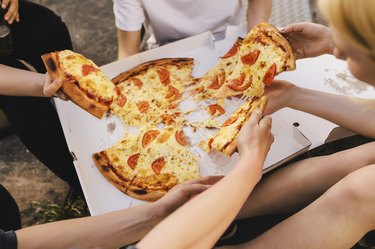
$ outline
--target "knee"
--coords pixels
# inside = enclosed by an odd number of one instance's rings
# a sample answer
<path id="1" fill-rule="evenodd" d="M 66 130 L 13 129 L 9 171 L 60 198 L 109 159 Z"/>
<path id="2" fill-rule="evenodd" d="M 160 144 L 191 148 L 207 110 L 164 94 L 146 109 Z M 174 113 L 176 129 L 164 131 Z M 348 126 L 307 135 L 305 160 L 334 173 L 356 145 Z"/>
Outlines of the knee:
<path id="1" fill-rule="evenodd" d="M 371 224 L 375 224 L 375 212 L 372 210 L 375 210 L 375 183 L 374 179 L 372 175 L 366 173 L 366 170 L 361 169 L 351 173 L 345 177 L 339 182 L 329 190 L 326 193 L 328 197 L 334 204 L 339 210 L 343 210 L 354 215 L 358 218 L 362 218 Z"/>

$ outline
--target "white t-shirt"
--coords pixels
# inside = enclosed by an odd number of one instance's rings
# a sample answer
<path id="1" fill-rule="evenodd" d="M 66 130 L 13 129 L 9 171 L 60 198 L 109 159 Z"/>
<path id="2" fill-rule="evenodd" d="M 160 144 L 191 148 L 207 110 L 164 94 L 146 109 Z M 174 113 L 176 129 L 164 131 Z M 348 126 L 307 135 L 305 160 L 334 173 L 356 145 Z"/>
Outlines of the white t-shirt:
<path id="1" fill-rule="evenodd" d="M 208 31 L 213 32 L 216 37 L 223 37 L 224 31 L 228 25 L 239 25 L 244 19 L 245 12 L 244 7 L 243 0 L 113 0 L 114 4 L 114 11 L 117 28 L 124 31 L 139 31 L 144 23 L 147 32 L 154 36 L 154 41 L 158 44 L 163 44 Z"/>

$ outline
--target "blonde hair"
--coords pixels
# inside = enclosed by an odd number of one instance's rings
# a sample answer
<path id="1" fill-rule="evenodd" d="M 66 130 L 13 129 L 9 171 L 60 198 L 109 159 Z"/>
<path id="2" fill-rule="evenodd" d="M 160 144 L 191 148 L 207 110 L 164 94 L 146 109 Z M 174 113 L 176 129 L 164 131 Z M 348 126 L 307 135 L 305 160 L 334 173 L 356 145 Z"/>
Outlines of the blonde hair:
<path id="1" fill-rule="evenodd" d="M 367 54 L 375 61 L 375 0 L 319 0 L 318 5 L 320 10 L 327 19 L 329 23 L 333 25 L 347 40 L 348 42 Z"/>

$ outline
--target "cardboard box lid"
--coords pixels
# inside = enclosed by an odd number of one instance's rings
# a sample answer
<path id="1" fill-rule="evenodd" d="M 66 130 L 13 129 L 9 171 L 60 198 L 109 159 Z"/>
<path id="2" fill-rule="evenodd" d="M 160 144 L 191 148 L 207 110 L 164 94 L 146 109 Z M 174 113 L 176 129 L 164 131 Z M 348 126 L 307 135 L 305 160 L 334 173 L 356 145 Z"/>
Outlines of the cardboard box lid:
<path id="1" fill-rule="evenodd" d="M 95 215 L 136 205 L 143 202 L 127 196 L 115 188 L 104 178 L 96 167 L 91 157 L 93 153 L 100 151 L 116 143 L 123 136 L 125 128 L 119 118 L 112 116 L 100 120 L 86 112 L 71 102 L 56 100 L 56 105 L 69 148 L 76 159 L 75 165 L 91 214 Z M 227 51 L 233 44 L 233 40 L 226 40 L 218 42 L 213 42 L 213 37 L 210 32 L 192 37 L 155 49 L 138 54 L 123 60 L 111 63 L 102 67 L 103 71 L 110 77 L 114 77 L 120 73 L 140 63 L 164 57 L 195 57 L 195 66 L 193 74 L 198 77 L 215 65 L 219 57 Z M 271 148 L 264 166 L 264 172 L 308 149 L 311 143 L 306 137 L 276 113 L 273 117 L 273 132 L 275 136 L 275 141 Z M 204 163 L 201 162 L 201 175 L 226 174 L 238 160 L 238 156 L 234 155 L 230 158 L 212 156 L 206 157 Z"/>

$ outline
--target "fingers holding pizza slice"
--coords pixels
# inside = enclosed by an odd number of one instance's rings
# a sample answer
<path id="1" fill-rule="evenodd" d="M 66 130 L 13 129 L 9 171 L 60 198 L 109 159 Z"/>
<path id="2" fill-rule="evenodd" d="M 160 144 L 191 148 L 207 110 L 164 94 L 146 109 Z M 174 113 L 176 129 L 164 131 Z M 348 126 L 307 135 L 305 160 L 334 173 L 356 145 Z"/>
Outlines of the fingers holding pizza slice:
<path id="1" fill-rule="evenodd" d="M 230 157 L 235 151 L 237 147 L 237 142 L 240 131 L 242 127 L 249 119 L 251 115 L 255 110 L 259 110 L 263 112 L 267 104 L 267 96 L 263 96 L 260 98 L 256 98 L 242 104 L 222 125 L 215 136 L 209 139 L 207 143 L 209 150 L 213 150 L 221 152 Z"/>
<path id="2" fill-rule="evenodd" d="M 42 59 L 49 74 L 52 80 L 54 80 L 59 77 L 63 80 L 62 90 L 73 102 L 96 117 L 101 118 L 106 114 L 115 96 L 115 86 L 101 70 L 96 64 L 82 55 L 69 50 L 62 50 L 49 53 L 42 55 Z"/>

